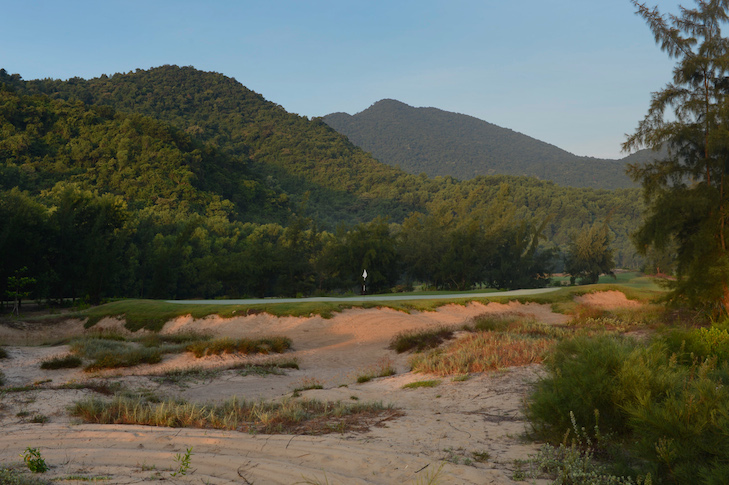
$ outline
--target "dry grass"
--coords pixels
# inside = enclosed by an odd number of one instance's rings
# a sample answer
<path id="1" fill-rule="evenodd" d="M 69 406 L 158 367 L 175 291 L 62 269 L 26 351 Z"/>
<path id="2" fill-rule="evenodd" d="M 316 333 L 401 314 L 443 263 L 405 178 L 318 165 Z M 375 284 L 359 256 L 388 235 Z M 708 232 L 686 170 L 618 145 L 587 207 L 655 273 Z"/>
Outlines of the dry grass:
<path id="1" fill-rule="evenodd" d="M 249 402 L 235 398 L 218 405 L 198 405 L 176 400 L 168 400 L 157 403 L 148 401 L 143 398 L 117 395 L 110 401 L 94 398 L 75 403 L 70 410 L 70 414 L 90 423 L 107 424 L 136 424 L 156 426 L 224 429 L 255 433 L 276 434 L 304 434 L 317 435 L 335 432 L 366 431 L 369 427 L 401 415 L 398 411 L 379 402 L 361 403 L 324 402 L 316 400 L 305 400 L 287 399 L 276 402 Z"/>
<path id="2" fill-rule="evenodd" d="M 416 354 L 411 359 L 412 371 L 430 373 L 442 376 L 459 375 L 474 372 L 484 372 L 512 366 L 520 366 L 542 362 L 545 351 L 551 347 L 556 341 L 551 338 L 535 338 L 524 336 L 490 332 L 479 332 L 462 338 L 443 349 L 439 349 L 423 354 Z"/>
<path id="3" fill-rule="evenodd" d="M 366 370 L 361 374 L 357 376 L 356 381 L 358 383 L 365 383 L 370 381 L 375 378 L 392 376 L 396 374 L 396 372 L 392 362 L 389 358 L 384 358 L 376 365 Z"/>
<path id="4" fill-rule="evenodd" d="M 210 355 L 219 355 L 225 353 L 231 353 L 250 354 L 259 353 L 263 354 L 276 353 L 281 353 L 291 348 L 292 342 L 288 337 L 275 336 L 256 340 L 243 338 L 237 340 L 229 338 L 225 338 L 208 341 L 196 342 L 192 343 L 187 346 L 187 350 L 191 352 L 198 358 Z"/>

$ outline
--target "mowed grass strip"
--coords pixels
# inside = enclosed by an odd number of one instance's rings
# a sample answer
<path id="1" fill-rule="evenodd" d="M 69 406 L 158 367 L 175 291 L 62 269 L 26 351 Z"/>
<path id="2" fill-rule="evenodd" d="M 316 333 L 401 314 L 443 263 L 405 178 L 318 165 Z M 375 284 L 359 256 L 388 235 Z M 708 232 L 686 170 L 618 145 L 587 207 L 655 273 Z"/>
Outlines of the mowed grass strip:
<path id="1" fill-rule="evenodd" d="M 528 365 L 534 363 L 541 363 L 546 350 L 552 347 L 556 340 L 549 338 L 534 338 L 518 335 L 490 332 L 480 332 L 473 334 L 467 335 L 442 349 L 438 349 L 422 354 L 415 354 L 410 361 L 413 371 L 434 374 L 442 376 L 460 375 L 475 372 L 485 372 L 507 367 Z"/>
<path id="2" fill-rule="evenodd" d="M 372 425 L 400 415 L 399 411 L 380 402 L 360 403 L 324 402 L 325 401 L 287 399 L 275 402 L 252 402 L 234 398 L 219 404 L 198 405 L 178 400 L 169 400 L 156 403 L 147 401 L 143 398 L 117 395 L 110 401 L 92 397 L 74 404 L 70 409 L 70 414 L 90 423 L 105 424 L 120 424 L 223 429 L 254 433 L 277 434 L 304 434 L 317 435 L 335 432 L 366 431 Z"/>

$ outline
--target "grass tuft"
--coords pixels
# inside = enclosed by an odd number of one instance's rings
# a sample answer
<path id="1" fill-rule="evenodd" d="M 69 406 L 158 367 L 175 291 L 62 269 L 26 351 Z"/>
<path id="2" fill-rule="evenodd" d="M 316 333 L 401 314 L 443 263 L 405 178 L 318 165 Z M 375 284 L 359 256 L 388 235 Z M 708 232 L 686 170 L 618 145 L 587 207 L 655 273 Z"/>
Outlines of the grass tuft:
<path id="1" fill-rule="evenodd" d="M 402 389 L 430 388 L 438 386 L 442 382 L 439 380 L 427 380 L 423 381 L 412 382 L 404 385 L 403 384 Z"/>
<path id="2" fill-rule="evenodd" d="M 454 329 L 446 326 L 441 326 L 434 329 L 416 330 L 402 332 L 395 336 L 391 341 L 388 348 L 394 350 L 398 353 L 402 353 L 413 350 L 416 352 L 421 352 L 428 349 L 436 348 L 445 341 L 451 339 L 454 334 Z"/>
<path id="3" fill-rule="evenodd" d="M 83 363 L 80 357 L 73 355 L 67 355 L 62 357 L 55 357 L 45 361 L 41 362 L 40 367 L 41 369 L 48 370 L 62 369 L 75 368 L 81 367 Z"/>

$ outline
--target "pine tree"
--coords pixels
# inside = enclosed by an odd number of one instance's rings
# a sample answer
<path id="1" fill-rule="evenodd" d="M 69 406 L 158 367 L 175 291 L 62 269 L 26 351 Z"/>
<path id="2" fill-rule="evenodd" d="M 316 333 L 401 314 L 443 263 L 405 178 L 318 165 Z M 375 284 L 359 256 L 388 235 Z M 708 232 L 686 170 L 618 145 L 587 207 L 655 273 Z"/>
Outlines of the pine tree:
<path id="1" fill-rule="evenodd" d="M 729 252 L 727 248 L 727 220 L 729 216 L 729 196 L 726 177 L 729 167 L 729 40 L 722 36 L 721 28 L 728 20 L 729 0 L 696 0 L 696 9 L 681 7 L 678 14 L 666 14 L 633 0 L 638 13 L 648 24 L 662 50 L 676 60 L 672 82 L 653 94 L 648 113 L 624 144 L 624 151 L 645 147 L 667 150 L 668 155 L 648 164 L 631 166 L 628 173 L 643 185 L 647 208 L 646 220 L 633 238 L 638 248 L 644 254 L 652 248 L 661 250 L 675 243 L 677 250 L 676 280 L 671 295 L 674 302 L 710 308 L 714 313 L 729 311 Z"/>

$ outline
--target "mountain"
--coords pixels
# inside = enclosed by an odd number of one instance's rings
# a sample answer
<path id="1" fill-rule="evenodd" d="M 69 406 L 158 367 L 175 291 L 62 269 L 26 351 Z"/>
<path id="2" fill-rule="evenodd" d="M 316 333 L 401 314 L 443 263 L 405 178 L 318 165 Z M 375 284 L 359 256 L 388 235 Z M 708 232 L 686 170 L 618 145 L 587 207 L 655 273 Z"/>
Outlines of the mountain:
<path id="1" fill-rule="evenodd" d="M 327 124 L 382 162 L 398 167 L 412 174 L 424 173 L 431 177 L 448 175 L 467 181 L 479 175 L 494 175 L 499 174 L 532 176 L 565 186 L 613 189 L 636 187 L 625 173 L 626 160 L 609 160 L 577 156 L 557 147 L 506 128 L 469 116 L 433 108 L 416 108 L 392 99 L 386 99 L 377 102 L 367 109 L 354 115 L 338 112 L 322 117 Z M 637 154 L 632 157 L 642 161 L 649 156 Z"/>
<path id="2" fill-rule="evenodd" d="M 254 181 L 291 202 L 293 207 L 305 205 L 308 213 L 331 228 L 340 222 L 353 223 L 370 220 L 379 215 L 389 215 L 393 221 L 402 221 L 410 211 L 422 209 L 423 197 L 403 199 L 401 194 L 391 187 L 409 185 L 401 180 L 410 176 L 399 169 L 380 163 L 320 120 L 310 120 L 292 113 L 247 88 L 234 79 L 218 73 L 201 71 L 194 68 L 167 65 L 156 68 L 121 73 L 90 79 L 72 78 L 66 81 L 49 79 L 25 81 L 0 69 L 0 82 L 13 87 L 24 94 L 42 94 L 54 99 L 80 101 L 88 105 L 108 106 L 121 113 L 135 113 L 151 117 L 169 125 L 232 158 L 247 171 Z M 240 207 L 241 212 L 245 217 L 246 207 Z"/>
<path id="3" fill-rule="evenodd" d="M 532 177 L 505 175 L 480 175 L 468 180 L 412 174 L 378 161 L 321 120 L 295 115 L 229 77 L 188 67 L 165 66 L 92 79 L 25 80 L 0 68 L 0 253 L 11 255 L 0 261 L 0 293 L 6 290 L 4 282 L 24 268 L 38 281 L 34 295 L 45 298 L 87 297 L 96 302 L 106 295 L 164 298 L 235 295 L 291 295 L 349 288 L 362 272 L 350 258 L 353 248 L 366 249 L 366 258 L 382 258 L 383 268 L 393 275 L 400 259 L 422 246 L 421 224 L 433 224 L 454 241 L 451 269 L 492 267 L 463 261 L 471 254 L 505 263 L 520 259 L 496 255 L 502 249 L 520 248 L 531 231 L 541 226 L 542 249 L 563 248 L 585 224 L 608 223 L 618 265 L 635 268 L 640 262 L 628 237 L 640 221 L 641 203 L 638 189 L 601 190 L 565 186 Z M 362 245 L 364 241 L 384 243 L 372 252 Z"/>

